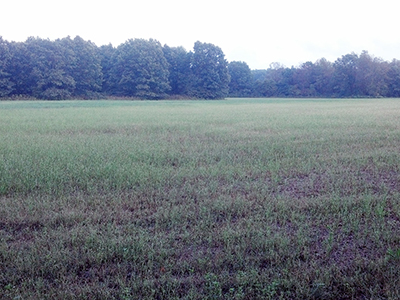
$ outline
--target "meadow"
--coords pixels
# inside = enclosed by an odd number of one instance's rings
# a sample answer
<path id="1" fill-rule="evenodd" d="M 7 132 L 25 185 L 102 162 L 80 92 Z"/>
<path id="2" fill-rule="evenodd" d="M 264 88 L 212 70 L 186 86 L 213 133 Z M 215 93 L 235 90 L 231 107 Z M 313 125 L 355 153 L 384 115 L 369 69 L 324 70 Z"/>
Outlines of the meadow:
<path id="1" fill-rule="evenodd" d="M 0 101 L 0 299 L 400 299 L 400 99 L 230 99 L 215 101 Z"/>

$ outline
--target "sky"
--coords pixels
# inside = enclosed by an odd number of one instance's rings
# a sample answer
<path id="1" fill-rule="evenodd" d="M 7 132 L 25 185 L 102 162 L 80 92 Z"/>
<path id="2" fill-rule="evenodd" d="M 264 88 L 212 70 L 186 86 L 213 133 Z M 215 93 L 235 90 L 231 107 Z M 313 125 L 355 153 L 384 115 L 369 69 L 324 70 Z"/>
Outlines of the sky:
<path id="1" fill-rule="evenodd" d="M 115 0 L 111 1 L 99 0 L 1 0 L 0 36 L 9 41 L 24 41 L 31 36 L 53 40 L 69 36 L 73 38 L 77 35 L 100 46 L 110 43 L 116 47 L 131 38 L 157 39 L 162 45 L 166 44 L 171 47 L 182 46 L 189 52 L 196 41 L 211 43 L 222 49 L 228 61 L 245 61 L 251 69 L 266 69 L 274 62 L 278 62 L 288 67 L 300 65 L 305 62 L 325 58 L 332 62 L 343 55 L 353 52 L 359 54 L 366 49 L 371 55 L 390 61 L 394 58 L 400 59 L 400 41 L 397 0 L 300 0 L 248 0 L 244 1 L 212 0 Z"/>

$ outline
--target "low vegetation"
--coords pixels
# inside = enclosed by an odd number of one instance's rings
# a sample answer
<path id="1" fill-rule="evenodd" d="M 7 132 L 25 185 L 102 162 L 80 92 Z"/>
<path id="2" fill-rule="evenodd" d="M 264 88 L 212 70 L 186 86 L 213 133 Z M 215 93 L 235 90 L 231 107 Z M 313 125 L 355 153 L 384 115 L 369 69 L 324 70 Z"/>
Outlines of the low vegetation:
<path id="1" fill-rule="evenodd" d="M 400 103 L 399 99 L 361 100 L 232 99 L 223 101 L 124 101 L 0 102 L 0 299 L 399 299 L 400 273 Z"/>

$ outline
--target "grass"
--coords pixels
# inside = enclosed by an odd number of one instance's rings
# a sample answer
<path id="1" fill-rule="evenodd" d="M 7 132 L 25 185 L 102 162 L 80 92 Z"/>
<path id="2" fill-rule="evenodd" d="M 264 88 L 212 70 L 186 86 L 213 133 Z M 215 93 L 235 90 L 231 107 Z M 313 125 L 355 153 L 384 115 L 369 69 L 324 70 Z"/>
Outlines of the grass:
<path id="1" fill-rule="evenodd" d="M 361 100 L 230 99 L 223 101 L 124 101 L 0 102 L 0 298 L 5 299 L 400 299 L 400 270 L 400 99 Z"/>

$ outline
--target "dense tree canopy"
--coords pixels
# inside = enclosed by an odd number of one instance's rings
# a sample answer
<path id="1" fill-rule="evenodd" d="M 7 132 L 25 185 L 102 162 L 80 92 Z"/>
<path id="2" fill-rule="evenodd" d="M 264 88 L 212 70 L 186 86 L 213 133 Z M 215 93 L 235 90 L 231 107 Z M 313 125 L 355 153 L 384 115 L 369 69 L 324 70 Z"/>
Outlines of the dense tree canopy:
<path id="1" fill-rule="evenodd" d="M 167 97 L 184 97 L 210 99 L 221 99 L 227 96 L 234 97 L 400 97 L 400 61 L 395 59 L 389 62 L 373 56 L 364 50 L 361 54 L 351 53 L 343 55 L 332 63 L 323 58 L 313 62 L 308 61 L 296 67 L 289 68 L 277 63 L 272 63 L 268 69 L 251 71 L 246 62 L 234 61 L 228 63 L 220 47 L 208 43 L 196 42 L 192 51 L 187 51 L 182 47 L 162 46 L 157 40 L 131 39 L 115 48 L 111 44 L 99 47 L 89 41 L 84 40 L 78 36 L 73 39 L 68 37 L 52 41 L 45 39 L 30 37 L 24 42 L 9 42 L 0 37 L 0 98 L 23 98 L 52 99 L 56 100 L 76 98 L 84 99 L 114 97 L 130 97 L 142 99 L 159 99 Z"/>
<path id="2" fill-rule="evenodd" d="M 163 48 L 163 52 L 169 66 L 168 68 L 169 72 L 169 83 L 171 87 L 170 94 L 173 95 L 188 95 L 190 91 L 191 78 L 190 59 L 190 54 L 182 47 L 170 47 L 166 44 Z"/>
<path id="3" fill-rule="evenodd" d="M 359 55 L 353 52 L 342 56 L 332 63 L 323 58 L 314 63 L 310 62 L 304 63 L 298 67 L 287 68 L 277 64 L 272 65 L 268 70 L 256 70 L 252 71 L 253 77 L 253 96 L 274 97 L 400 97 L 400 64 L 396 59 L 390 63 L 378 58 L 372 56 L 365 50 Z"/>
<path id="4" fill-rule="evenodd" d="M 100 62 L 103 76 L 102 77 L 102 92 L 105 94 L 111 94 L 112 90 L 110 78 L 111 74 L 112 64 L 112 58 L 116 50 L 112 45 L 113 44 L 107 44 L 109 45 L 104 45 L 98 48 L 98 53 L 100 58 Z"/>
<path id="5" fill-rule="evenodd" d="M 192 81 L 191 94 L 199 98 L 210 99 L 220 99 L 224 98 L 228 95 L 230 78 L 227 68 L 228 64 L 221 49 L 213 44 L 203 43 L 197 41 L 194 46 L 194 50 L 191 56 L 190 64 L 192 72 Z"/>
<path id="6" fill-rule="evenodd" d="M 4 97 L 9 95 L 12 91 L 13 89 L 13 85 L 14 85 L 11 79 L 11 75 L 8 73 L 9 65 L 11 61 L 11 55 L 9 47 L 9 43 L 6 41 L 1 37 L 0 38 L 0 97 Z"/>
<path id="7" fill-rule="evenodd" d="M 47 40 L 31 37 L 24 43 L 14 43 L 14 59 L 9 72 L 12 74 L 12 77 L 15 81 L 15 94 L 31 95 L 40 99 L 63 99 L 71 97 L 75 88 L 75 81 L 68 71 L 68 67 L 70 64 L 70 60 L 67 60 L 64 55 L 65 49 L 58 41 L 54 42 Z"/>
<path id="8" fill-rule="evenodd" d="M 169 77 L 168 64 L 163 53 L 161 44 L 156 40 L 131 39 L 118 47 L 111 59 L 110 82 L 113 92 L 118 95 L 125 96 L 133 96 L 148 99 L 156 99 L 165 97 L 166 92 L 170 90 L 170 86 L 168 80 Z"/>
<path id="9" fill-rule="evenodd" d="M 400 97 L 400 61 L 395 59 L 388 65 L 388 72 L 386 73 L 387 79 L 387 84 L 388 94 L 393 97 Z"/>
<path id="10" fill-rule="evenodd" d="M 252 88 L 253 82 L 251 71 L 247 63 L 243 62 L 233 61 L 228 64 L 228 70 L 231 77 L 229 87 L 229 95 L 233 97 L 246 97 L 252 95 Z"/>
<path id="11" fill-rule="evenodd" d="M 74 55 L 74 59 L 75 63 L 72 66 L 71 71 L 71 75 L 75 81 L 75 95 L 80 96 L 86 96 L 90 98 L 93 93 L 100 92 L 102 88 L 102 81 L 103 77 L 101 61 L 97 46 L 89 41 L 85 41 L 78 36 L 73 39 L 70 44 L 71 48 L 70 50 Z"/>

